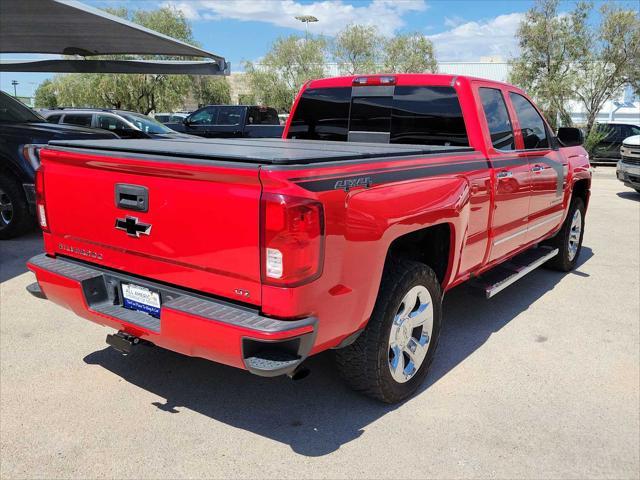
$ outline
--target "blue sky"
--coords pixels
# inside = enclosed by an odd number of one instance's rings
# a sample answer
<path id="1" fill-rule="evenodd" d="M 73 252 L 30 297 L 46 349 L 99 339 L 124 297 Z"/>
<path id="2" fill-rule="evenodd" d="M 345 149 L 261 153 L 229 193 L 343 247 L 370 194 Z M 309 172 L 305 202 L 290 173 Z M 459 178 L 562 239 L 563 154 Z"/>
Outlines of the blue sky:
<path id="1" fill-rule="evenodd" d="M 522 15 L 532 6 L 533 0 L 162 0 L 158 1 L 144 0 L 127 1 L 117 0 L 84 0 L 95 7 L 124 6 L 133 9 L 153 9 L 160 5 L 171 5 L 183 11 L 192 23 L 194 37 L 208 50 L 224 57 L 232 63 L 232 71 L 241 70 L 241 61 L 258 60 L 276 38 L 295 33 L 304 35 L 304 25 L 295 19 L 295 15 L 308 14 L 318 17 L 319 22 L 309 26 L 310 33 L 332 36 L 350 22 L 375 25 L 385 36 L 406 32 L 421 32 L 434 42 L 438 61 L 479 61 L 481 57 L 500 55 L 506 59 L 517 54 L 517 43 L 514 35 Z M 0 73 L 0 88 L 12 93 L 11 79 L 19 80 L 18 95 L 31 95 L 39 82 L 50 76 L 46 74 Z M 562 2 L 561 10 L 572 9 L 574 1 Z M 2 58 L 24 58 L 24 56 L 5 54 Z M 621 1 L 622 5 L 631 6 L 633 2 Z M 595 2 L 597 7 L 603 2 Z"/>

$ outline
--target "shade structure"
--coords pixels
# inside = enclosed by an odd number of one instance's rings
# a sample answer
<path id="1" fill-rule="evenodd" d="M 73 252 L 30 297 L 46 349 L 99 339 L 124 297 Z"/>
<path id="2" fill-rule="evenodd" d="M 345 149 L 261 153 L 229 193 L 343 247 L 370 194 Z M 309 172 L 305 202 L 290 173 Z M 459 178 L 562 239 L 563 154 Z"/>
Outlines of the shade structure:
<path id="1" fill-rule="evenodd" d="M 215 75 L 228 74 L 230 65 L 226 63 L 227 70 L 221 70 L 220 63 L 213 61 L 148 61 L 126 60 L 83 60 L 51 59 L 52 60 L 14 61 L 0 61 L 0 72 L 30 72 L 53 73 L 95 73 L 140 74 L 177 74 L 200 75 Z"/>
<path id="2" fill-rule="evenodd" d="M 75 55 L 85 57 L 101 55 L 152 55 L 168 57 L 199 57 L 207 60 L 208 66 L 199 67 L 211 74 L 228 72 L 228 65 L 223 57 L 185 43 L 73 0 L 0 0 L 0 53 L 22 53 Z M 150 69 L 154 69 L 155 73 L 179 73 L 175 61 L 164 64 L 172 72 L 158 72 L 163 64 L 151 61 L 152 66 L 145 66 L 145 61 L 123 64 L 119 61 L 105 60 L 103 64 L 96 63 L 84 66 L 78 64 L 84 60 L 62 60 L 48 60 L 52 63 L 3 62 L 1 71 L 40 71 L 46 65 L 55 69 L 47 71 L 63 72 L 95 71 L 96 66 L 103 66 L 110 69 L 108 73 L 150 73 Z M 217 69 L 210 68 L 212 62 L 218 65 Z"/>

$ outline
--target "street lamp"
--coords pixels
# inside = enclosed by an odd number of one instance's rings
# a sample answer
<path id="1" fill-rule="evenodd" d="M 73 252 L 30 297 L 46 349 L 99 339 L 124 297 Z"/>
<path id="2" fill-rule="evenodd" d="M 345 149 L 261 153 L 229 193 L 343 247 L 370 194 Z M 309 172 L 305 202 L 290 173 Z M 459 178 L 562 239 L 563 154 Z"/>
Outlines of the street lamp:
<path id="1" fill-rule="evenodd" d="M 17 86 L 19 83 L 18 81 L 14 80 L 12 80 L 11 84 L 13 85 L 14 89 L 14 98 L 17 98 Z"/>
<path id="2" fill-rule="evenodd" d="M 305 24 L 305 37 L 308 38 L 308 27 L 309 23 L 314 23 L 319 21 L 315 16 L 309 15 L 302 15 L 300 16 L 296 16 L 295 19 L 299 20 Z"/>

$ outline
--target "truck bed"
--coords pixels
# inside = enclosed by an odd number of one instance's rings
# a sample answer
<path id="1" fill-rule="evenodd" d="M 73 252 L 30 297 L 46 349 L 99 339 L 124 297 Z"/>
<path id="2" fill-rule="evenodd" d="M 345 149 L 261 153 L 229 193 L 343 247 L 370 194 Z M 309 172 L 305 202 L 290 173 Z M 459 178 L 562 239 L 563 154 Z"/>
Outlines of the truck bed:
<path id="1" fill-rule="evenodd" d="M 156 159 L 160 157 L 170 157 L 173 162 L 197 160 L 239 162 L 256 164 L 291 165 L 299 165 L 348 160 L 360 160 L 434 154 L 468 152 L 474 150 L 469 147 L 438 146 L 324 141 L 269 139 L 189 139 L 153 140 L 149 139 L 129 140 L 71 140 L 50 142 L 54 147 L 79 149 L 104 153 L 108 152 L 141 155 L 151 155 Z"/>

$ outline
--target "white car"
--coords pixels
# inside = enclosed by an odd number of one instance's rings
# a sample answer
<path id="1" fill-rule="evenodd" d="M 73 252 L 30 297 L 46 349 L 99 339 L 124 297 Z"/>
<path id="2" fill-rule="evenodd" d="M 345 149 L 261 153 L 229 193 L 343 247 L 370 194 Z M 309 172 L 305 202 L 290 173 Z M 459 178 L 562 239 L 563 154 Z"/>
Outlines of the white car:
<path id="1" fill-rule="evenodd" d="M 620 149 L 621 159 L 617 164 L 617 176 L 625 185 L 635 189 L 640 194 L 640 135 L 635 135 L 630 137 L 625 138 Z"/>

